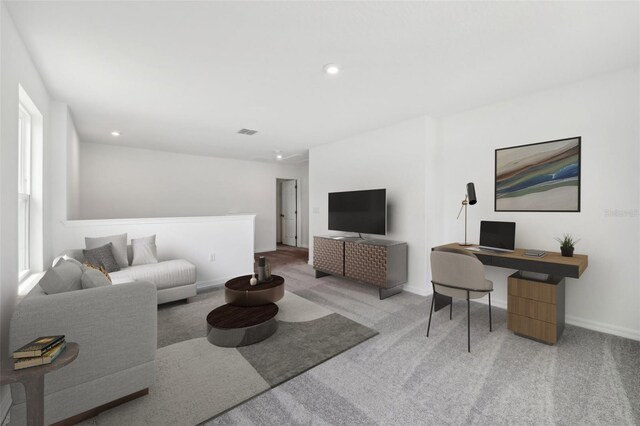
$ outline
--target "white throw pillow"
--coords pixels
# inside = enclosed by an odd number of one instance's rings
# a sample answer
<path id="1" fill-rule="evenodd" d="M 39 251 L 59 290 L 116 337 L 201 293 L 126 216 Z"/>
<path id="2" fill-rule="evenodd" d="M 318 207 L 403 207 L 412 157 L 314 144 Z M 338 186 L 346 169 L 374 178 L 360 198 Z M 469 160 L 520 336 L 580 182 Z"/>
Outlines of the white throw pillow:
<path id="1" fill-rule="evenodd" d="M 134 239 L 131 240 L 133 255 L 132 266 L 138 265 L 158 263 L 157 256 L 156 235 L 152 235 L 152 236 Z"/>
<path id="2" fill-rule="evenodd" d="M 113 255 L 120 268 L 125 268 L 129 266 L 127 254 L 127 233 L 103 237 L 85 237 L 86 249 L 93 249 L 101 247 L 110 242 L 113 244 L 112 251 L 113 251 Z"/>

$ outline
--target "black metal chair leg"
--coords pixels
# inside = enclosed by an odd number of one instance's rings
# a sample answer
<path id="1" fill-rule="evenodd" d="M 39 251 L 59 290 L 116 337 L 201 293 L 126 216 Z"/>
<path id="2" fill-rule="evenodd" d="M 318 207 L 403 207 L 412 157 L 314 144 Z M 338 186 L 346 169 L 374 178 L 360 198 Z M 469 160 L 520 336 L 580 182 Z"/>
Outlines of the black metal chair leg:
<path id="1" fill-rule="evenodd" d="M 435 300 L 435 290 L 432 295 L 432 299 L 429 318 L 428 325 L 428 327 L 426 337 L 430 336 L 429 335 L 430 326 L 432 314 L 433 312 Z"/>
<path id="2" fill-rule="evenodd" d="M 452 320 L 452 312 L 453 298 L 451 298 L 450 305 L 450 320 Z"/>
<path id="3" fill-rule="evenodd" d="M 492 324 L 491 307 L 491 293 L 488 293 L 489 299 L 489 318 L 490 332 L 492 332 Z"/>
<path id="4" fill-rule="evenodd" d="M 468 316 L 468 351 L 470 354 L 470 305 L 469 290 L 467 290 L 467 298 Z"/>

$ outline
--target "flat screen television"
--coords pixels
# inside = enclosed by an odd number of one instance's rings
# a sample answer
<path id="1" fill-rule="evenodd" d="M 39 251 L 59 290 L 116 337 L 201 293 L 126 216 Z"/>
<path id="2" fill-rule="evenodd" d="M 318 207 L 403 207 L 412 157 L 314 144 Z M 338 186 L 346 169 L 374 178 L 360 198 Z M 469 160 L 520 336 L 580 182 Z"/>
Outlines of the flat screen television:
<path id="1" fill-rule="evenodd" d="M 384 235 L 386 234 L 386 189 L 377 189 L 373 190 L 366 190 L 328 193 L 328 230 Z"/>

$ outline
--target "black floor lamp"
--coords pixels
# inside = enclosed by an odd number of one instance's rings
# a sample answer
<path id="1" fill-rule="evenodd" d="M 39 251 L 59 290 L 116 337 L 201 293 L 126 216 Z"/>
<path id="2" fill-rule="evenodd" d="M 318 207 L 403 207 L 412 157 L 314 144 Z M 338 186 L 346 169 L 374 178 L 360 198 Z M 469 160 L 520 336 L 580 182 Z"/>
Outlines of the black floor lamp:
<path id="1" fill-rule="evenodd" d="M 477 202 L 474 184 L 471 182 L 467 184 L 465 197 L 463 201 L 462 200 L 462 205 L 457 217 L 458 220 L 463 209 L 464 209 L 465 215 L 464 219 L 465 223 L 465 236 L 464 243 L 459 243 L 460 246 L 469 246 L 473 244 L 467 243 L 467 205 L 475 205 Z"/>

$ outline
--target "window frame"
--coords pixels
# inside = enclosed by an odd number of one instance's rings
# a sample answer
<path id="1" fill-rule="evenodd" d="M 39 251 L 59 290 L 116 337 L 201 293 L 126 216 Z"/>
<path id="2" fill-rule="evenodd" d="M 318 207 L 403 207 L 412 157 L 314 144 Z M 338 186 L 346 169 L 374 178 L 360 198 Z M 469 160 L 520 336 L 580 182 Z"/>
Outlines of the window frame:
<path id="1" fill-rule="evenodd" d="M 26 107 L 19 101 L 18 108 L 18 205 L 18 209 L 20 209 L 20 203 L 26 202 L 26 206 L 22 223 L 25 229 L 18 229 L 18 280 L 22 281 L 31 274 L 31 248 L 30 244 L 31 222 L 31 162 L 33 137 L 33 120 L 32 116 Z M 18 222 L 20 225 L 20 210 L 18 212 Z M 22 234 L 24 234 L 24 240 L 21 244 Z"/>

